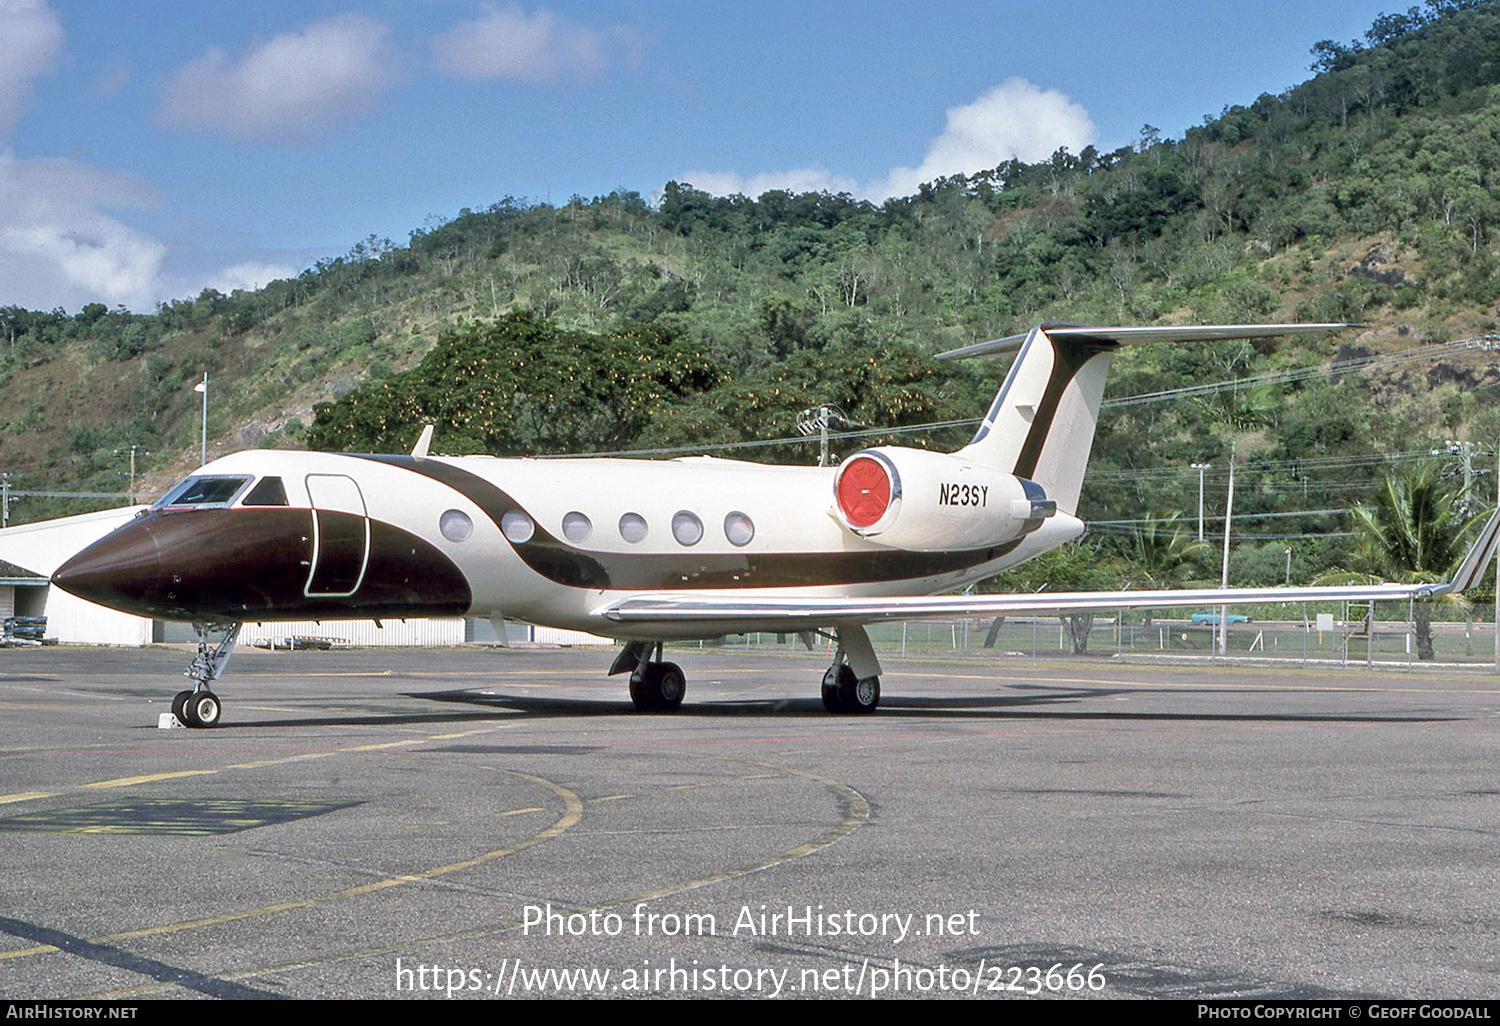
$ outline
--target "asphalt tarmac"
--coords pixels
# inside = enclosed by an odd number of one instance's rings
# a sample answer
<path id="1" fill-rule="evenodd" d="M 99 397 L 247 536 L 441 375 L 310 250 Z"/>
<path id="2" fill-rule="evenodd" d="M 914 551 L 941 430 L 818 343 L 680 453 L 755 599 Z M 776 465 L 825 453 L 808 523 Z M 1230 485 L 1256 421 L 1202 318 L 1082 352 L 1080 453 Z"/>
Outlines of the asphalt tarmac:
<path id="1" fill-rule="evenodd" d="M 1500 997 L 1500 681 L 1489 675 L 1122 666 L 1103 661 L 887 661 L 882 708 L 871 717 L 827 716 L 817 696 L 825 661 L 809 653 L 684 649 L 671 655 L 688 673 L 688 702 L 677 715 L 635 714 L 605 650 L 237 652 L 221 687 L 225 720 L 218 730 L 157 729 L 189 657 L 184 650 L 46 649 L 0 650 L 0 998 L 668 996 L 1317 997 Z"/>

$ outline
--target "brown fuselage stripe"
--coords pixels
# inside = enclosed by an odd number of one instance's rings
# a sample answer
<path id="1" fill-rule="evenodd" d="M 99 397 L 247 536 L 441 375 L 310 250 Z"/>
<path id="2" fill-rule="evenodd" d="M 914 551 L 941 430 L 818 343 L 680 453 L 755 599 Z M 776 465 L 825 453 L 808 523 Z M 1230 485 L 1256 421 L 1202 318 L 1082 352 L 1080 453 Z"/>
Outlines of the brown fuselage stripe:
<path id="1" fill-rule="evenodd" d="M 354 514 L 320 510 L 316 514 L 325 537 L 335 531 L 345 544 L 325 547 L 312 583 L 329 591 L 352 589 L 363 568 L 363 579 L 351 595 L 306 595 L 314 557 L 312 510 L 270 507 L 146 513 L 78 553 L 55 573 L 53 583 L 85 599 L 148 617 L 189 620 L 213 618 L 235 620 L 461 615 L 470 608 L 472 595 L 467 579 L 449 558 L 424 539 L 373 518 L 369 523 L 369 552 L 364 554 L 365 519 Z"/>
<path id="2" fill-rule="evenodd" d="M 1014 469 L 1016 476 L 1029 479 L 1033 476 L 1066 388 L 1083 368 L 1096 356 L 1118 349 L 1117 344 L 1090 340 L 1051 339 L 1054 360 L 1050 375 Z M 1080 453 L 1080 458 L 1087 458 L 1087 452 Z"/>
<path id="3" fill-rule="evenodd" d="M 911 580 L 959 572 L 999 559 L 1019 546 L 1019 540 L 981 548 L 933 552 L 893 550 L 859 552 L 769 553 L 696 553 L 685 551 L 675 559 L 659 553 L 612 553 L 577 549 L 551 534 L 512 497 L 482 477 L 444 462 L 402 455 L 350 454 L 414 472 L 451 487 L 474 503 L 498 526 L 506 512 L 523 512 L 537 525 L 530 541 L 510 544 L 531 569 L 556 584 L 600 590 L 659 591 L 716 589 L 831 586 Z"/>

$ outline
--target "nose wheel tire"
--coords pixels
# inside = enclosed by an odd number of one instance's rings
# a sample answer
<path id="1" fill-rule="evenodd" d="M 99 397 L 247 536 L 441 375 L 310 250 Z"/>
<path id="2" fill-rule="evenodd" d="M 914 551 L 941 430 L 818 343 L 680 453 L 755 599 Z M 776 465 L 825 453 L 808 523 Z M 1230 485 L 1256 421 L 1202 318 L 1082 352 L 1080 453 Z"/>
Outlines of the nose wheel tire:
<path id="1" fill-rule="evenodd" d="M 686 689 L 685 675 L 677 664 L 668 662 L 658 663 L 642 663 L 630 683 L 630 692 L 633 703 L 638 711 L 671 712 L 681 707 Z"/>
<path id="2" fill-rule="evenodd" d="M 180 719 L 188 727 L 203 728 L 218 726 L 221 717 L 222 707 L 220 699 L 212 692 L 205 689 L 194 692 L 187 692 Z M 174 711 L 176 703 L 174 698 Z"/>

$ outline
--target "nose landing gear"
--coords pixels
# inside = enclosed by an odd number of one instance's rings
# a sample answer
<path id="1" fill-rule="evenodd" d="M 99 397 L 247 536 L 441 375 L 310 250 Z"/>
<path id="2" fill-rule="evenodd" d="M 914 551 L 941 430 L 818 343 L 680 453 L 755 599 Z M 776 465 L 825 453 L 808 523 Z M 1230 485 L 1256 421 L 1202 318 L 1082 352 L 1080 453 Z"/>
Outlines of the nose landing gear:
<path id="1" fill-rule="evenodd" d="M 222 673 L 231 655 L 242 625 L 238 623 L 226 625 L 206 623 L 195 623 L 194 628 L 198 638 L 197 654 L 185 674 L 193 681 L 194 687 L 175 694 L 172 704 L 172 712 L 182 724 L 194 728 L 205 728 L 219 725 L 222 712 L 222 700 L 211 690 L 211 685 Z M 221 632 L 222 636 L 210 651 L 209 644 L 212 636 Z"/>

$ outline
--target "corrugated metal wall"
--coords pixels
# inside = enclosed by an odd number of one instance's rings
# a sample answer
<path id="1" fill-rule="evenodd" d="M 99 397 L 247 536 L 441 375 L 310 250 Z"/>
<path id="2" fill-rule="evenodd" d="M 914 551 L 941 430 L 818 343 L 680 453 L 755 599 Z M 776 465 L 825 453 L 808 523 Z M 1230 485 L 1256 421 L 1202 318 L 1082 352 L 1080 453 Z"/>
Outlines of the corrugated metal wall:
<path id="1" fill-rule="evenodd" d="M 580 631 L 551 628 L 538 626 L 531 629 L 531 639 L 534 643 L 567 646 L 584 646 L 588 645 L 611 646 L 617 644 L 615 640 Z"/>
<path id="2" fill-rule="evenodd" d="M 328 638 L 359 646 L 394 647 L 459 645 L 464 642 L 464 622 L 461 617 L 381 621 L 381 627 L 372 621 L 305 621 L 266 623 L 246 623 L 241 629 L 240 644 L 274 640 L 279 644 L 288 637 Z"/>
<path id="3" fill-rule="evenodd" d="M 464 644 L 497 645 L 501 642 L 492 621 L 482 618 L 384 620 L 380 629 L 371 621 L 320 621 L 246 623 L 242 628 L 240 644 L 254 644 L 256 640 L 275 640 L 279 646 L 287 637 L 329 638 L 353 645 L 377 647 L 442 646 Z M 614 640 L 583 632 L 537 627 L 514 621 L 505 621 L 506 644 L 536 644 L 566 646 L 612 646 L 618 644 Z M 190 624 L 158 620 L 155 640 L 159 642 L 196 642 L 196 637 Z"/>

